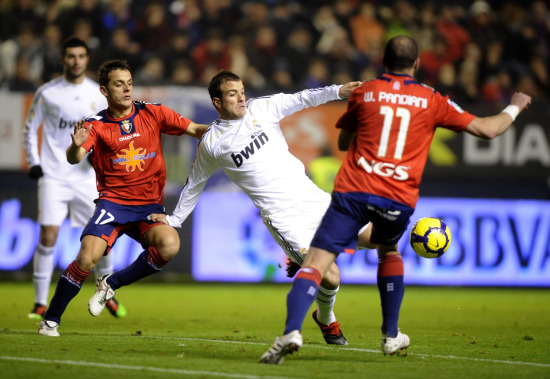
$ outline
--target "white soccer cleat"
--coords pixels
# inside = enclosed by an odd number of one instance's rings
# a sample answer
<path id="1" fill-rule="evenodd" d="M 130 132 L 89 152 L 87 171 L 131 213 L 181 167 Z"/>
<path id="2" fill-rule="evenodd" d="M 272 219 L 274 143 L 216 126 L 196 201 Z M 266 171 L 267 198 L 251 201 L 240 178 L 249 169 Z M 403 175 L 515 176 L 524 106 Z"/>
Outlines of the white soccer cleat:
<path id="1" fill-rule="evenodd" d="M 40 322 L 39 327 L 38 333 L 41 335 L 53 337 L 59 337 L 60 335 L 57 330 L 59 325 L 59 324 L 53 321 L 44 320 Z"/>
<path id="2" fill-rule="evenodd" d="M 259 361 L 259 363 L 281 364 L 284 360 L 285 356 L 299 350 L 303 343 L 303 339 L 299 330 L 295 330 L 291 332 L 280 337 L 276 338 L 274 343 L 262 356 Z"/>
<path id="3" fill-rule="evenodd" d="M 382 336 L 381 349 L 385 356 L 387 354 L 394 355 L 399 350 L 407 349 L 410 343 L 410 339 L 408 335 L 401 333 L 400 330 L 395 338 Z"/>
<path id="4" fill-rule="evenodd" d="M 114 297 L 115 291 L 107 284 L 106 280 L 111 275 L 103 275 L 99 280 L 97 284 L 97 289 L 95 294 L 91 297 L 89 301 L 88 306 L 89 311 L 92 316 L 99 316 L 103 310 L 107 302 Z"/>

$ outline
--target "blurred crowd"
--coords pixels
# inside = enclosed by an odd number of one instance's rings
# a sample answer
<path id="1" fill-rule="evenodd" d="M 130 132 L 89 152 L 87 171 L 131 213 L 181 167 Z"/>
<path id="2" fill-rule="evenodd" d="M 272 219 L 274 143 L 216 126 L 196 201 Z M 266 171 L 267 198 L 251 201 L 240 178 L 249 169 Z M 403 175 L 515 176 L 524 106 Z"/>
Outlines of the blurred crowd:
<path id="1" fill-rule="evenodd" d="M 287 91 L 355 80 L 369 80 L 382 72 L 381 57 L 385 41 L 396 34 L 407 34 L 418 40 L 421 65 L 417 79 L 462 102 L 481 101 L 507 104 L 513 91 L 520 90 L 536 98 L 550 98 L 550 6 L 546 0 L 522 1 L 462 0 L 432 1 L 317 0 L 313 1 L 276 0 L 0 0 L 0 88 L 12 91 L 33 91 L 41 84 L 60 74 L 60 46 L 65 37 L 76 36 L 87 42 L 93 52 L 89 67 L 92 78 L 101 61 L 116 58 L 127 59 L 133 69 L 135 85 L 178 85 L 203 86 L 223 67 L 240 75 L 248 89 L 259 91 Z"/>

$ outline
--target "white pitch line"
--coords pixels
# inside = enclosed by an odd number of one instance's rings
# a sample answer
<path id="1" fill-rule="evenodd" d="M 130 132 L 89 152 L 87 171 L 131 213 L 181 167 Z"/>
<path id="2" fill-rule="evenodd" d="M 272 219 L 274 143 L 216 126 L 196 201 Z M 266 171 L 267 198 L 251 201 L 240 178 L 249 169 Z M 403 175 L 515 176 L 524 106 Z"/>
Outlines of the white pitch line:
<path id="1" fill-rule="evenodd" d="M 550 364 L 518 361 L 501 360 L 467 357 L 463 357 L 452 355 L 438 355 L 430 354 L 406 353 L 410 355 L 425 358 L 435 358 L 459 360 L 466 360 L 479 362 L 494 363 L 531 366 L 540 367 L 550 367 Z M 267 346 L 269 344 L 257 342 L 235 341 L 227 340 L 205 339 L 197 338 L 175 337 L 151 336 L 139 336 L 141 337 L 150 338 L 169 339 L 193 341 L 215 342 L 224 343 L 240 344 L 263 345 Z M 328 349 L 335 350 L 333 349 L 381 354 L 380 350 L 366 349 L 349 347 L 321 346 L 309 345 L 304 347 L 309 348 L 324 349 Z"/>
<path id="2" fill-rule="evenodd" d="M 258 379 L 268 378 L 273 379 L 293 379 L 286 377 L 262 376 L 243 374 L 235 374 L 212 371 L 201 371 L 178 369 L 161 368 L 157 367 L 143 366 L 137 366 L 112 364 L 93 362 L 66 360 L 59 360 L 45 359 L 26 357 L 0 356 L 0 360 L 21 361 L 37 363 L 56 364 L 63 364 L 73 366 L 80 366 L 97 367 L 113 369 L 148 371 L 162 373 L 190 375 L 209 375 L 214 376 L 235 378 Z"/>

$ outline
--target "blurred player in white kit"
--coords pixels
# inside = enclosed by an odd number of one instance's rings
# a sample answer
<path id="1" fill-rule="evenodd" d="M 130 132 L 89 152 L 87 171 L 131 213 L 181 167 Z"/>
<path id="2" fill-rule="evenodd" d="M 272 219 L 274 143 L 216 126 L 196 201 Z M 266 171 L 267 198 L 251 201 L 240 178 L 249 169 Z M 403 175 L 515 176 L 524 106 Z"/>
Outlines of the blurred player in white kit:
<path id="1" fill-rule="evenodd" d="M 24 142 L 30 178 L 38 180 L 38 221 L 40 225 L 39 241 L 33 256 L 33 279 L 35 294 L 34 306 L 28 316 L 32 319 L 42 320 L 48 302 L 50 282 L 54 268 L 54 259 L 53 252 L 60 226 L 68 215 L 73 227 L 86 225 L 95 208 L 94 200 L 98 198 L 95 173 L 87 159 L 76 165 L 68 164 L 66 156 L 66 149 L 71 143 L 71 133 L 76 122 L 107 107 L 106 98 L 99 92 L 99 85 L 85 75 L 89 58 L 89 49 L 83 41 L 77 38 L 69 38 L 63 43 L 61 60 L 63 67 L 63 75 L 44 84 L 36 92 L 25 123 L 24 134 Z M 96 278 L 113 273 L 112 254 L 102 258 L 96 267 Z M 107 304 L 110 313 L 116 317 L 126 316 L 126 309 L 113 298 Z M 38 130 L 42 124 L 42 141 L 39 153 Z"/>

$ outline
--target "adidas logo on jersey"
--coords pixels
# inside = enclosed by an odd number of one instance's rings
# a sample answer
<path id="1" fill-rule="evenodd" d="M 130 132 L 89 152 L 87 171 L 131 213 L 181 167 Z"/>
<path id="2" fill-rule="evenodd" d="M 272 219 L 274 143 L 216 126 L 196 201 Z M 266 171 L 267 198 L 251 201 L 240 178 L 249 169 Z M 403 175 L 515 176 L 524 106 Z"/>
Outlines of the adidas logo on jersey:
<path id="1" fill-rule="evenodd" d="M 247 145 L 244 149 L 237 153 L 232 153 L 231 157 L 236 165 L 236 167 L 240 167 L 243 163 L 245 159 L 249 159 L 253 155 L 254 155 L 256 151 L 260 149 L 269 139 L 265 133 L 266 132 L 257 132 L 251 135 L 252 141 L 249 145 Z"/>

